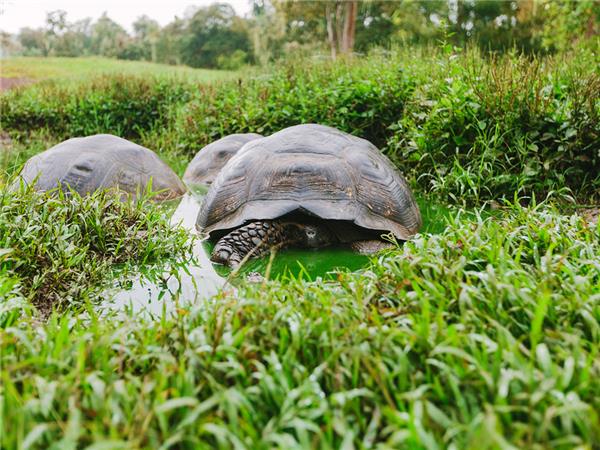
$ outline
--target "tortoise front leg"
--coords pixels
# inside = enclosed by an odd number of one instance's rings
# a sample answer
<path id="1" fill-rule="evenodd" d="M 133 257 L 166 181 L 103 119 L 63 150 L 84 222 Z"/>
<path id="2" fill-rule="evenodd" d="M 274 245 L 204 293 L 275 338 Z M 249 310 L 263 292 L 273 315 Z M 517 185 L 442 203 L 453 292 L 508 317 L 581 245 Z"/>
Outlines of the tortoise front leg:
<path id="1" fill-rule="evenodd" d="M 222 239 L 218 241 L 211 255 L 210 259 L 214 262 L 222 264 L 236 269 L 240 264 L 243 258 L 242 250 L 237 248 L 237 246 L 231 244 L 229 239 L 227 239 L 229 235 L 225 235 Z"/>
<path id="2" fill-rule="evenodd" d="M 288 231 L 285 226 L 280 223 L 272 221 L 256 221 L 234 230 L 220 239 L 215 246 L 211 255 L 211 260 L 228 266 L 232 268 L 237 268 L 246 257 L 258 257 L 269 251 L 272 246 L 282 246 L 289 242 Z"/>

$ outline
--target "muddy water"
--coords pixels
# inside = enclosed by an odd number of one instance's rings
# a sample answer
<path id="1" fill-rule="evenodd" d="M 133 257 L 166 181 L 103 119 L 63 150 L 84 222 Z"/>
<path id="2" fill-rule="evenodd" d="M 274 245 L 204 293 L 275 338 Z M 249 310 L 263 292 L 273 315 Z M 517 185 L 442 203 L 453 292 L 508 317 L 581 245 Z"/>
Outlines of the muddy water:
<path id="1" fill-rule="evenodd" d="M 228 268 L 213 265 L 208 258 L 213 245 L 196 238 L 193 250 L 193 261 L 180 265 L 172 263 L 159 275 L 147 276 L 143 274 L 118 286 L 105 293 L 109 300 L 102 304 L 107 310 L 128 311 L 135 313 L 143 312 L 155 316 L 174 311 L 179 306 L 200 301 L 211 297 L 223 287 L 230 272 Z M 271 262 L 269 256 L 248 262 L 241 271 L 241 278 L 250 272 L 258 272 L 264 275 L 268 271 L 271 278 L 290 276 L 313 280 L 318 277 L 329 277 L 336 270 L 356 270 L 368 264 L 369 257 L 359 255 L 344 247 L 329 247 L 317 250 L 291 249 L 280 251 Z M 190 236 L 198 236 L 195 223 L 205 190 L 199 189 L 183 197 L 173 213 L 171 220 L 171 224 L 182 226 L 190 232 Z M 441 233 L 451 212 L 442 206 L 433 204 L 425 199 L 417 199 L 423 218 L 422 232 Z"/>

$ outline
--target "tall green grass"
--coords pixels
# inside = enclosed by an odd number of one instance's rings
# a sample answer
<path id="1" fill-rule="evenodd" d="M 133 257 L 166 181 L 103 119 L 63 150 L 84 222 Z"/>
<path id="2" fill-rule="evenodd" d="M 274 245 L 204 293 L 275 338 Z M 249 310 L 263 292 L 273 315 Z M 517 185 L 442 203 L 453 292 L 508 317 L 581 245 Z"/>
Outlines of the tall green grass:
<path id="1" fill-rule="evenodd" d="M 565 217 L 543 207 L 523 209 L 516 205 L 501 217 L 464 221 L 457 216 L 441 235 L 425 235 L 376 259 L 364 272 L 340 274 L 337 281 L 316 283 L 295 279 L 240 287 L 237 293 L 227 291 L 211 301 L 179 309 L 177 316 L 150 322 L 138 317 L 102 319 L 96 316 L 55 315 L 38 329 L 9 322 L 2 337 L 5 448 L 62 446 L 102 448 L 475 448 L 593 448 L 599 445 L 600 369 L 598 362 L 600 347 L 600 228 L 590 228 L 577 216 Z"/>

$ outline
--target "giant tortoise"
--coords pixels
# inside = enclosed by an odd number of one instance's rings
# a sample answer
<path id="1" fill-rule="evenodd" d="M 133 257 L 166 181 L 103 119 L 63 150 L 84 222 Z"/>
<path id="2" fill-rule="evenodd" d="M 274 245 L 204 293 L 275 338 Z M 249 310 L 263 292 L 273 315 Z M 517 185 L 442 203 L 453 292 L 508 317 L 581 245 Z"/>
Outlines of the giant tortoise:
<path id="1" fill-rule="evenodd" d="M 69 139 L 29 159 L 24 166 L 16 183 L 22 181 L 28 184 L 34 184 L 37 190 L 46 191 L 61 186 L 67 186 L 82 195 L 104 188 L 115 188 L 122 192 L 135 198 L 138 193 L 145 191 L 150 180 L 152 191 L 157 192 L 156 200 L 165 200 L 179 197 L 185 193 L 185 187 L 177 175 L 153 151 L 117 136 L 106 134 L 98 134 L 93 136 Z"/>
<path id="2" fill-rule="evenodd" d="M 268 137 L 250 141 L 225 165 L 211 186 L 198 216 L 196 226 L 213 240 L 218 240 L 211 255 L 213 261 L 236 267 L 247 257 L 260 255 L 274 246 L 281 247 L 292 245 L 313 248 L 338 243 L 351 243 L 356 249 L 374 247 L 359 244 L 378 239 L 385 233 L 390 233 L 400 240 L 407 240 L 416 233 L 421 224 L 420 212 L 406 181 L 385 156 L 370 142 L 330 127 L 313 124 L 305 124 L 287 128 Z"/>
<path id="3" fill-rule="evenodd" d="M 219 172 L 229 160 L 229 159 L 236 154 L 243 145 L 252 140 L 263 137 L 261 135 L 253 133 L 245 134 L 233 134 L 222 138 L 202 148 L 189 163 L 183 177 L 184 182 L 190 185 L 202 184 L 207 185 L 212 183 Z"/>

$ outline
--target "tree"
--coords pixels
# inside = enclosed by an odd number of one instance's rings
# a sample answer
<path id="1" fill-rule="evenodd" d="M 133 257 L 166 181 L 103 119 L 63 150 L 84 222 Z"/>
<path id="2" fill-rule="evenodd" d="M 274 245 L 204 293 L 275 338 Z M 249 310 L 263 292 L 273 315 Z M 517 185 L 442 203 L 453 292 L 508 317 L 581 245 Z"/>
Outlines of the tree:
<path id="1" fill-rule="evenodd" d="M 0 58 L 5 58 L 17 54 L 22 51 L 22 47 L 19 41 L 15 37 L 15 36 L 3 31 L 0 31 Z"/>
<path id="2" fill-rule="evenodd" d="M 561 0 L 539 0 L 531 13 L 530 18 L 538 24 L 537 31 L 541 38 L 543 49 L 550 51 L 565 51 L 577 44 L 588 40 L 598 42 L 597 37 L 600 33 L 600 0 L 583 0 L 576 2 Z"/>
<path id="3" fill-rule="evenodd" d="M 93 54 L 113 57 L 117 57 L 121 55 L 125 49 L 130 39 L 125 29 L 108 17 L 106 11 L 91 28 L 91 49 Z"/>
<path id="4" fill-rule="evenodd" d="M 282 47 L 286 33 L 286 25 L 284 15 L 268 0 L 253 0 L 252 9 L 252 17 L 247 22 L 255 61 L 263 65 L 280 56 Z"/>
<path id="5" fill-rule="evenodd" d="M 54 36 L 52 40 L 52 54 L 58 56 L 82 56 L 90 53 L 91 39 L 91 19 L 87 18 L 73 23 L 66 23 L 63 31 L 59 34 Z"/>
<path id="6" fill-rule="evenodd" d="M 284 15 L 286 23 L 286 41 L 293 41 L 303 44 L 313 41 L 327 42 L 333 60 L 340 54 L 353 54 L 356 32 L 356 25 L 359 8 L 359 2 L 355 0 L 350 1 L 338 0 L 332 1 L 312 2 L 273 0 L 274 7 Z"/>
<path id="7" fill-rule="evenodd" d="M 443 36 L 444 29 L 441 24 L 449 22 L 449 5 L 447 0 L 404 0 L 395 4 L 396 8 L 391 12 L 391 16 L 394 27 L 392 40 L 402 42 L 403 44 L 418 45 L 434 43 Z"/>
<path id="8" fill-rule="evenodd" d="M 351 54 L 354 48 L 356 21 L 358 5 L 358 1 L 352 0 L 354 1 L 348 1 L 344 3 L 344 14 L 343 31 L 340 44 L 339 44 L 341 52 L 345 54 Z"/>
<path id="9" fill-rule="evenodd" d="M 24 54 L 28 56 L 48 56 L 48 50 L 46 34 L 45 30 L 41 28 L 35 29 L 26 27 L 21 29 L 18 35 L 18 40 L 23 48 L 24 50 Z"/>
<path id="10" fill-rule="evenodd" d="M 140 57 L 134 59 L 143 59 L 155 62 L 157 61 L 157 52 L 156 47 L 161 29 L 157 21 L 150 19 L 148 16 L 144 15 L 138 18 L 133 24 L 135 45 L 139 48 Z"/>
<path id="11" fill-rule="evenodd" d="M 243 20 L 237 17 L 231 5 L 222 3 L 217 3 L 207 7 L 199 8 L 192 16 L 186 28 L 186 36 L 182 47 L 183 61 L 194 67 L 208 67 L 212 68 L 219 67 L 219 57 L 223 55 L 231 55 L 237 50 L 244 52 L 246 57 L 242 59 L 245 63 L 250 47 L 248 31 Z M 237 60 L 241 60 L 238 52 L 236 56 Z"/>
<path id="12" fill-rule="evenodd" d="M 156 45 L 156 57 L 158 62 L 170 64 L 182 64 L 182 59 L 183 45 L 185 37 L 186 22 L 182 19 L 176 17 L 174 21 L 165 26 L 161 31 L 158 37 Z"/>

